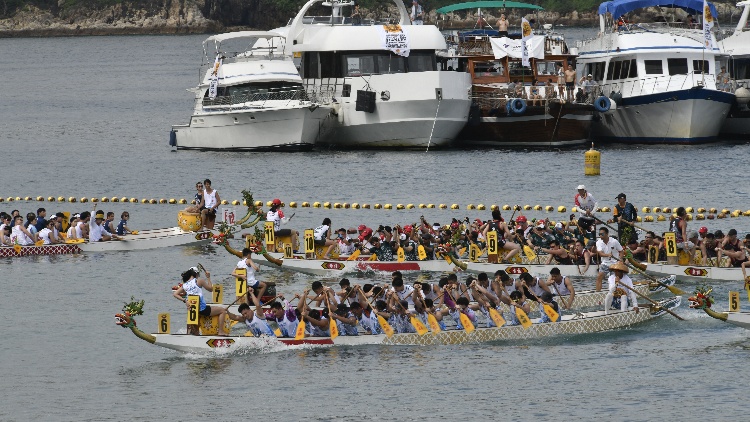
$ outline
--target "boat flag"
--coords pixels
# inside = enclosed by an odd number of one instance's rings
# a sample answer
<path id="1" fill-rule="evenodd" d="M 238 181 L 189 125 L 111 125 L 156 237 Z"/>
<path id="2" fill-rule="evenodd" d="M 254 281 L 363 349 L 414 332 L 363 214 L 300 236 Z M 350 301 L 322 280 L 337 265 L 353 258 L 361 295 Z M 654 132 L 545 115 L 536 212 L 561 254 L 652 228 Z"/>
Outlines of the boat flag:
<path id="1" fill-rule="evenodd" d="M 219 80 L 218 73 L 219 69 L 223 61 L 221 54 L 217 54 L 214 64 L 213 70 L 210 76 L 209 94 L 209 98 L 213 100 L 216 98 L 218 90 L 218 78 Z"/>
<path id="2" fill-rule="evenodd" d="M 707 0 L 703 0 L 703 24 L 704 46 L 705 48 L 714 49 L 711 31 L 714 25 L 715 18 L 712 14 L 709 6 Z"/>
<path id="3" fill-rule="evenodd" d="M 533 32 L 532 28 L 530 24 L 526 18 L 522 18 L 522 22 L 521 26 L 522 30 L 522 66 L 526 67 L 530 66 L 528 46 L 527 42 L 533 37 Z"/>

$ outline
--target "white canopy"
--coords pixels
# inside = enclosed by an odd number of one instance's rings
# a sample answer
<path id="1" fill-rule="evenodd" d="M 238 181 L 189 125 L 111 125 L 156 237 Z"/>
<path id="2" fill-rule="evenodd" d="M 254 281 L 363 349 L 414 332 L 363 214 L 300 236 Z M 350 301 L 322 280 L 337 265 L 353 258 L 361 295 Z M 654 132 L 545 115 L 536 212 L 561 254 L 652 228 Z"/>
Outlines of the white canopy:
<path id="1" fill-rule="evenodd" d="M 522 41 L 505 37 L 490 39 L 493 52 L 496 59 L 507 57 L 522 59 Z M 545 37 L 540 35 L 536 35 L 526 41 L 529 53 L 529 57 L 540 59 L 544 59 L 544 41 Z"/>
<path id="2" fill-rule="evenodd" d="M 283 37 L 285 36 L 277 32 L 265 31 L 236 31 L 238 32 L 233 32 L 214 35 L 208 38 L 204 41 L 204 45 L 205 44 L 212 41 L 220 43 L 227 40 L 231 39 L 244 38 L 264 38 Z"/>

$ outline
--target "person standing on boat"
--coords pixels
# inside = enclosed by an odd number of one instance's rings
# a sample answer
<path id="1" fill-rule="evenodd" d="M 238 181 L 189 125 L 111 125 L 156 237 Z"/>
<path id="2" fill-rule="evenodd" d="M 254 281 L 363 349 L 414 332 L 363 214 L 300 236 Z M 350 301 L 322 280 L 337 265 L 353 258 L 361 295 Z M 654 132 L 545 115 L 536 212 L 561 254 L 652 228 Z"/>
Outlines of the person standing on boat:
<path id="1" fill-rule="evenodd" d="M 570 64 L 568 64 L 567 68 L 564 72 L 565 82 L 565 86 L 567 94 L 567 102 L 573 102 L 575 98 L 574 94 L 575 84 L 577 78 L 577 74 Z"/>
<path id="2" fill-rule="evenodd" d="M 410 21 L 411 19 L 413 25 L 423 25 L 424 16 L 424 12 L 422 7 L 417 0 L 412 0 L 412 7 L 410 17 Z"/>
<path id="3" fill-rule="evenodd" d="M 242 259 L 237 264 L 235 269 L 232 274 L 235 277 L 244 280 L 247 286 L 246 289 L 247 293 L 246 303 L 250 304 L 251 300 L 249 294 L 253 289 L 258 289 L 258 296 L 262 298 L 265 292 L 267 287 L 266 283 L 258 281 L 255 276 L 255 272 L 259 270 L 259 266 L 252 261 L 251 257 L 252 251 L 248 248 L 244 248 L 242 251 Z M 238 269 L 245 269 L 246 275 L 242 275 L 237 272 Z"/>
<path id="4" fill-rule="evenodd" d="M 354 26 L 358 26 L 362 24 L 362 18 L 361 13 L 359 8 L 359 4 L 355 4 L 351 14 L 352 24 Z"/>
<path id="5" fill-rule="evenodd" d="M 620 243 L 615 239 L 609 236 L 609 230 L 605 227 L 601 227 L 599 230 L 600 239 L 596 243 L 596 251 L 601 260 L 599 271 L 596 282 L 596 291 L 601 291 L 604 276 L 610 272 L 610 266 L 615 264 L 624 256 L 624 251 Z M 617 257 L 614 256 L 617 252 Z"/>
<path id="6" fill-rule="evenodd" d="M 579 218 L 577 222 L 578 227 L 585 233 L 588 232 L 590 227 L 595 224 L 595 219 L 594 215 L 596 211 L 597 204 L 593 196 L 586 189 L 585 185 L 580 184 L 577 188 L 577 193 L 574 198 L 574 205 L 578 208 Z"/>
<path id="7" fill-rule="evenodd" d="M 634 222 L 637 221 L 637 210 L 632 204 L 626 201 L 626 193 L 621 193 L 615 198 L 618 202 L 613 209 L 613 222 L 618 222 L 618 240 L 622 245 L 626 245 L 633 241 L 638 242 L 638 237 L 634 227 Z"/>
<path id="8" fill-rule="evenodd" d="M 198 278 L 199 272 L 197 268 L 191 267 L 181 275 L 183 283 L 179 288 L 173 291 L 173 296 L 183 302 L 189 309 L 189 305 L 185 296 L 194 295 L 199 296 L 199 315 L 207 317 L 214 316 L 218 316 L 219 335 L 224 336 L 229 335 L 224 330 L 224 321 L 227 310 L 221 306 L 216 306 L 212 307 L 206 304 L 203 294 L 203 288 L 212 293 L 214 289 L 208 270 L 205 273 L 206 279 Z"/>
<path id="9" fill-rule="evenodd" d="M 112 240 L 112 236 L 108 235 L 103 226 L 103 222 L 105 218 L 105 213 L 101 210 L 95 212 L 95 217 L 89 221 L 89 241 L 92 242 L 107 241 Z"/>
<path id="10" fill-rule="evenodd" d="M 38 208 L 37 213 L 37 222 L 35 226 L 37 231 L 38 232 L 47 227 L 46 212 L 45 208 Z"/>
<path id="11" fill-rule="evenodd" d="M 565 101 L 565 72 L 564 67 L 562 62 L 556 64 L 557 69 L 556 73 L 557 77 L 557 83 L 558 95 L 561 101 Z"/>
<path id="12" fill-rule="evenodd" d="M 281 224 L 286 224 L 290 221 L 292 217 L 286 218 L 281 208 L 284 206 L 282 202 L 278 197 L 272 200 L 272 206 L 267 213 L 266 220 L 274 223 L 274 227 L 275 237 L 283 237 L 290 236 L 291 238 L 293 250 L 297 251 L 298 247 L 297 241 L 298 237 L 298 231 L 287 229 L 281 229 Z"/>
<path id="13" fill-rule="evenodd" d="M 621 262 L 617 262 L 609 267 L 612 271 L 609 276 L 608 280 L 609 284 L 607 296 L 605 296 L 604 311 L 606 315 L 611 307 L 614 297 L 619 294 L 620 304 L 620 310 L 624 312 L 628 309 L 628 301 L 630 301 L 634 310 L 638 311 L 638 298 L 634 291 L 634 287 L 632 281 L 627 274 L 629 270 L 627 266 Z M 629 288 L 619 288 L 618 284 L 623 284 Z"/>
<path id="14" fill-rule="evenodd" d="M 210 230 L 212 230 L 215 224 L 216 214 L 218 208 L 221 202 L 220 196 L 216 190 L 212 189 L 211 180 L 205 178 L 204 183 L 204 194 L 203 196 L 205 204 L 205 208 L 202 212 L 202 218 L 203 226 Z"/>
<path id="15" fill-rule="evenodd" d="M 693 242 L 690 241 L 687 235 L 687 223 L 686 219 L 687 213 L 684 207 L 679 207 L 676 212 L 677 216 L 670 221 L 670 231 L 676 234 L 675 235 L 677 249 L 682 250 L 689 254 L 690 258 L 690 262 L 692 262 L 695 254 L 696 246 Z M 668 257 L 668 261 L 672 260 L 675 265 L 676 257 Z"/>
<path id="16" fill-rule="evenodd" d="M 498 29 L 498 37 L 508 37 L 508 31 L 509 23 L 507 19 L 505 14 L 501 14 L 501 17 L 497 20 L 496 25 Z"/>

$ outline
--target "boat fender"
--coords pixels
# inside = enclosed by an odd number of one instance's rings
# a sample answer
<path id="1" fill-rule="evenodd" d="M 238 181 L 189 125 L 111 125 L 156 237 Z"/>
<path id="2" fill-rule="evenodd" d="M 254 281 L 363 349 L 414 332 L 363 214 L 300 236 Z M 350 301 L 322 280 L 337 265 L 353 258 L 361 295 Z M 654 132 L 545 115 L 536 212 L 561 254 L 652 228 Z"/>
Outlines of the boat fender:
<path id="1" fill-rule="evenodd" d="M 608 112 L 611 106 L 611 101 L 608 97 L 604 96 L 599 96 L 594 102 L 594 108 L 599 112 Z"/>
<path id="2" fill-rule="evenodd" d="M 337 117 L 338 122 L 342 125 L 344 120 L 343 117 L 343 107 L 338 103 L 334 103 L 333 106 L 333 111 L 334 113 Z"/>
<path id="3" fill-rule="evenodd" d="M 509 101 L 509 107 L 511 114 L 516 115 L 523 115 L 527 109 L 527 105 L 525 101 L 521 98 L 517 98 Z"/>
<path id="4" fill-rule="evenodd" d="M 169 140 L 169 146 L 174 147 L 176 147 L 176 132 L 173 130 L 170 131 Z"/>

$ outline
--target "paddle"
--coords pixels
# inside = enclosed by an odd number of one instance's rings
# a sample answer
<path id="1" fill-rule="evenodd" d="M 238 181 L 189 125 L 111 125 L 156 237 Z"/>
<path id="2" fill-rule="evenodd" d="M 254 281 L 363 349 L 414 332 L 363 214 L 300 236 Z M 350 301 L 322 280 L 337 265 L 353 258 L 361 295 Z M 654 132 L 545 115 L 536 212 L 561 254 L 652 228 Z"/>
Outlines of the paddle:
<path id="1" fill-rule="evenodd" d="M 672 293 L 676 295 L 682 295 L 686 294 L 686 292 L 674 286 L 667 285 L 656 278 L 646 273 L 637 267 L 628 262 L 621 260 L 624 264 L 633 270 L 637 273 L 645 277 L 651 281 L 656 283 L 661 286 L 666 288 Z M 627 256 L 629 260 L 632 256 L 631 251 L 627 251 Z"/>
<path id="2" fill-rule="evenodd" d="M 295 340 L 300 340 L 304 339 L 305 331 L 306 327 L 305 326 L 304 316 L 302 314 L 306 307 L 306 297 L 310 290 L 305 290 L 303 293 L 302 300 L 299 300 L 299 303 L 301 303 L 300 316 L 299 322 L 295 334 Z"/>
<path id="3" fill-rule="evenodd" d="M 407 309 L 402 305 L 400 300 L 397 299 L 396 302 L 401 308 L 405 312 L 410 315 L 410 323 L 414 328 L 418 335 L 422 336 L 428 332 L 426 326 L 413 314 L 409 314 Z"/>
<path id="4" fill-rule="evenodd" d="M 466 314 L 459 308 L 457 304 L 454 303 L 454 308 L 458 311 L 459 315 L 459 319 L 461 324 L 466 332 L 468 334 L 472 333 L 475 329 L 474 325 Z M 444 299 L 446 294 L 450 296 L 449 291 L 453 289 L 447 286 L 446 287 L 446 291 L 444 291 Z M 451 296 L 451 302 L 453 299 Z M 449 306 L 451 305 L 446 305 Z"/>
<path id="5" fill-rule="evenodd" d="M 559 317 L 559 313 L 553 309 L 551 305 L 544 303 L 541 299 L 531 292 L 529 287 L 524 281 L 522 286 L 526 287 L 525 292 L 529 293 L 536 301 L 542 305 L 543 312 L 545 313 L 552 322 L 557 322 Z M 538 279 L 536 283 L 539 283 Z"/>
<path id="6" fill-rule="evenodd" d="M 553 282 L 553 287 L 557 293 L 558 297 L 564 306 L 564 308 L 569 310 L 571 308 L 570 307 L 566 301 L 565 298 L 563 298 L 558 288 L 557 287 L 556 283 Z M 563 275 L 563 283 L 565 282 L 565 278 Z"/>
<path id="7" fill-rule="evenodd" d="M 338 329 L 335 319 L 331 316 L 333 312 L 331 308 L 331 305 L 329 299 L 328 294 L 326 291 L 325 299 L 329 312 L 329 328 L 331 340 L 333 340 L 339 336 Z"/>
<path id="8" fill-rule="evenodd" d="M 656 302 L 645 295 L 644 295 L 640 293 L 636 290 L 631 288 L 625 284 L 617 280 L 617 284 L 622 286 L 633 292 L 637 295 L 645 299 L 656 306 L 658 309 L 662 309 L 664 310 L 679 320 L 683 320 L 684 322 L 684 319 L 670 310 L 662 307 Z"/>
<path id="9" fill-rule="evenodd" d="M 383 331 L 386 335 L 389 338 L 393 336 L 394 332 L 393 328 L 390 325 L 375 309 L 375 307 L 371 304 L 377 300 L 374 296 L 372 301 L 368 303 L 370 310 L 376 314 L 378 321 Z"/>
<path id="10" fill-rule="evenodd" d="M 486 306 L 488 310 L 489 315 L 492 320 L 498 328 L 503 326 L 506 322 L 504 318 L 500 314 L 491 304 L 492 303 L 482 290 L 478 290 L 480 286 L 476 285 L 476 281 L 474 281 L 471 286 L 477 295 L 483 297 L 486 302 Z"/>

